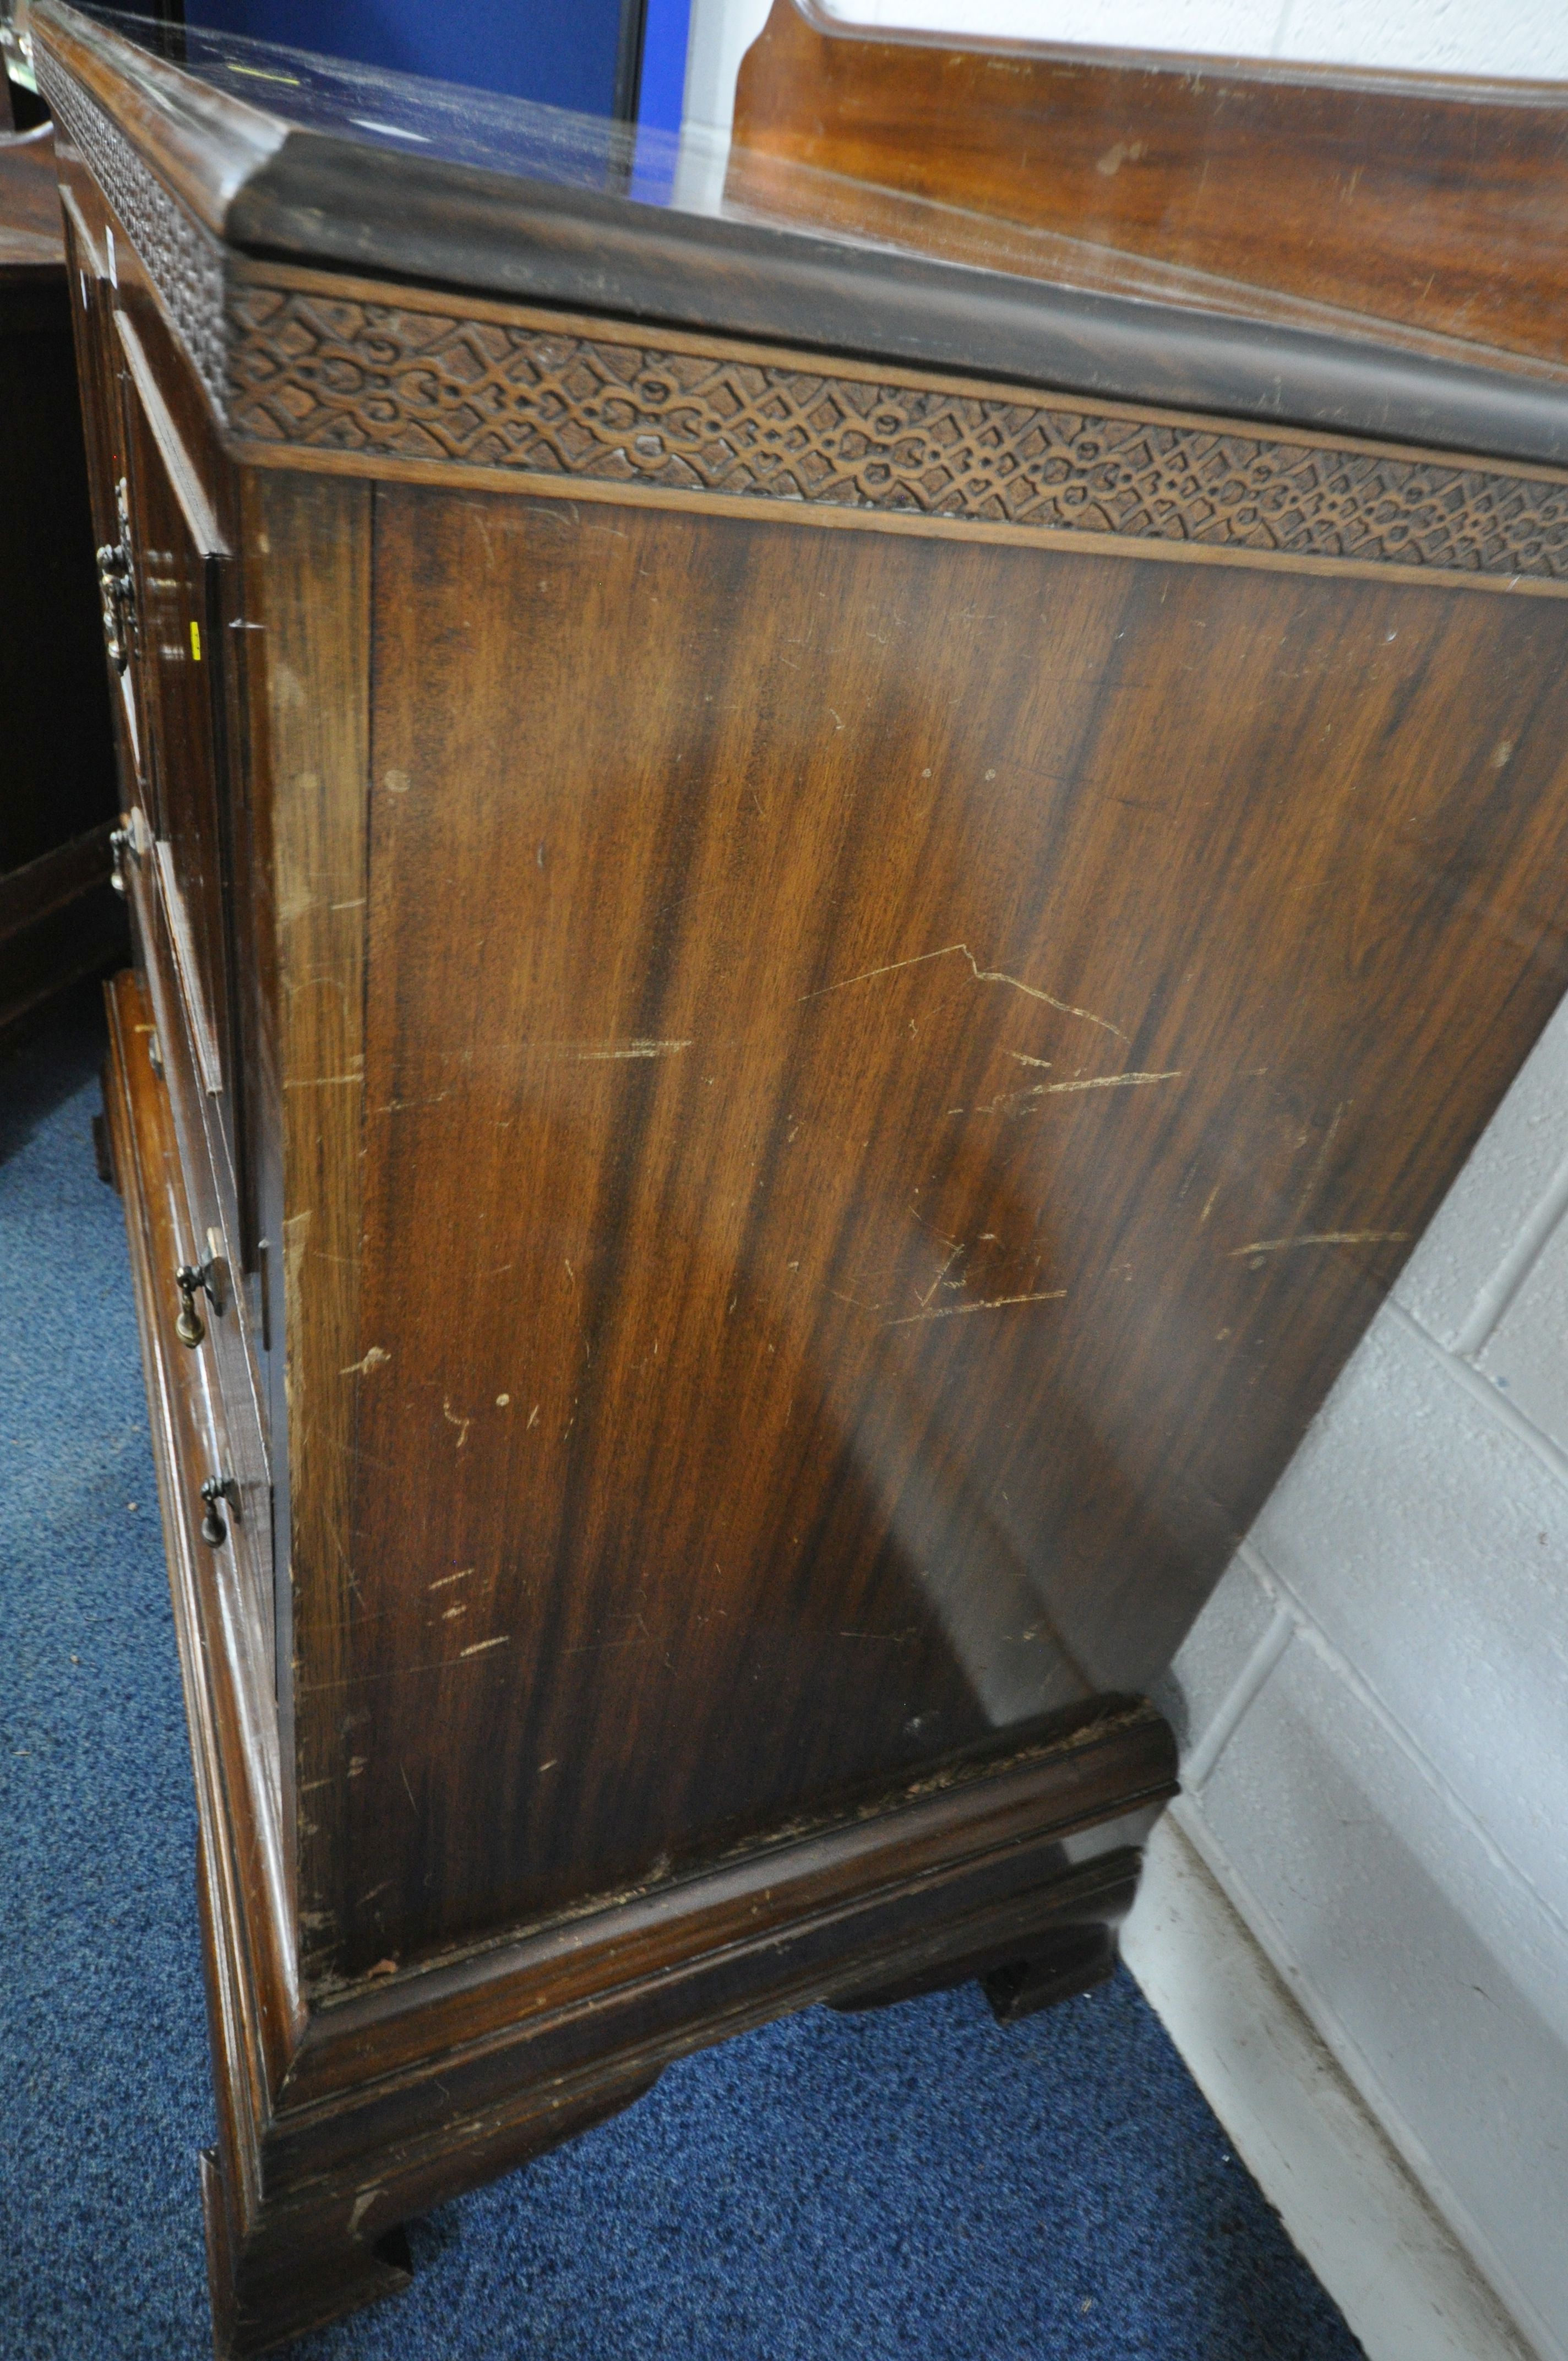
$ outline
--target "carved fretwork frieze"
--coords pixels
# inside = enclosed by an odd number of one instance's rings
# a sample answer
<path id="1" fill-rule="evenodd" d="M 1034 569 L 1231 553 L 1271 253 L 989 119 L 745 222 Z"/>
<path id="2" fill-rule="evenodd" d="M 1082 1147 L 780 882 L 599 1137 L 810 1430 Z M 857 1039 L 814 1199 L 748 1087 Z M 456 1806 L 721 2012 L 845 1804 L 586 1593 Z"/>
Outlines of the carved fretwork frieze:
<path id="1" fill-rule="evenodd" d="M 133 243 L 210 397 L 221 413 L 225 388 L 224 302 L 224 248 L 166 188 L 117 127 L 80 84 L 59 71 L 40 44 L 38 67 L 40 89 L 60 130 L 82 158 Z"/>
<path id="2" fill-rule="evenodd" d="M 1266 436 L 1245 429 L 1101 414 L 1018 392 L 937 390 L 740 357 L 668 349 L 642 335 L 634 342 L 288 290 L 249 286 L 231 298 L 230 417 L 243 439 L 382 458 L 456 462 L 551 477 L 1200 545 L 1216 550 L 1390 564 L 1448 572 L 1568 580 L 1568 486 L 1541 477 Z"/>
<path id="3" fill-rule="evenodd" d="M 268 282 L 256 265 L 225 287 L 225 250 L 171 194 L 92 98 L 45 60 L 46 95 L 131 237 L 218 412 L 239 445 L 515 471 L 532 477 L 1097 536 L 1256 556 L 1391 566 L 1453 576 L 1568 585 L 1568 482 L 1493 463 L 1426 458 L 1214 423 L 1097 411 L 1021 389 L 947 388 L 726 350 L 693 350 L 690 337 L 664 343 L 645 329 L 508 320 L 494 304 L 466 317 L 446 299 L 382 302 Z"/>

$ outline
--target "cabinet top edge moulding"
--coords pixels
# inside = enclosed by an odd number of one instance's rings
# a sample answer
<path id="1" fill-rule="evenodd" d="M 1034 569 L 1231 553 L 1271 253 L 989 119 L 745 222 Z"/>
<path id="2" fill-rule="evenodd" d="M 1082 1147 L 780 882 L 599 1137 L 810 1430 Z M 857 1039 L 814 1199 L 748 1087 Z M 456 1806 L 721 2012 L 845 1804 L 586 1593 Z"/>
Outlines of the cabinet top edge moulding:
<path id="1" fill-rule="evenodd" d="M 366 471 L 411 455 L 517 468 L 495 436 L 455 440 L 451 415 L 406 423 L 401 442 L 378 440 L 364 416 L 323 418 L 278 375 L 273 294 L 289 298 L 291 342 L 312 288 L 290 271 L 346 272 L 428 290 L 431 312 L 503 328 L 520 305 L 644 324 L 666 350 L 671 331 L 753 340 L 774 358 L 821 352 L 905 387 L 1045 388 L 1095 403 L 1094 415 L 1211 412 L 1268 425 L 1271 438 L 1554 463 L 1568 460 L 1568 360 L 1550 192 L 1568 178 L 1568 113 L 1560 86 L 1242 64 L 1219 73 L 1192 60 L 852 36 L 783 0 L 743 65 L 727 180 L 692 169 L 671 137 L 192 29 L 179 65 L 147 46 L 145 27 L 40 0 L 31 17 L 53 110 L 125 220 L 233 447 L 256 457 L 338 453 Z M 634 431 L 616 463 L 625 483 L 697 482 L 702 473 L 641 445 Z M 748 492 L 839 500 L 761 454 Z M 962 495 L 899 487 L 911 514 L 961 511 Z M 1245 192 L 1262 174 L 1272 192 L 1266 243 Z M 1178 503 L 1150 537 L 1188 538 Z M 874 500 L 862 480 L 846 505 Z"/>

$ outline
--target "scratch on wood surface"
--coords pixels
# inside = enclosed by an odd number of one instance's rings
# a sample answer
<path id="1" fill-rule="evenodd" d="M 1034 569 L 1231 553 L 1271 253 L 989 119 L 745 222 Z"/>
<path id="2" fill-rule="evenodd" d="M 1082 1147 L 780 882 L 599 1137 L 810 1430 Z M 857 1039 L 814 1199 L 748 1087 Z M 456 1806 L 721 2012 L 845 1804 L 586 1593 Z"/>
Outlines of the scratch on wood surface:
<path id="1" fill-rule="evenodd" d="M 1399 1230 L 1367 1230 L 1359 1232 L 1306 1233 L 1272 1240 L 1255 1241 L 1230 1250 L 1228 1259 L 1266 1254 L 1299 1246 L 1356 1245 L 1369 1243 L 1407 1241 L 1411 1234 Z"/>
<path id="2" fill-rule="evenodd" d="M 296 1077 L 285 1080 L 285 1090 L 358 1084 L 362 1083 L 364 1078 L 362 1072 L 356 1071 L 345 1073 L 313 1078 Z"/>
<path id="3" fill-rule="evenodd" d="M 1171 1070 L 1165 1071 L 1140 1071 L 1039 1085 L 1003 1095 L 972 1110 L 978 1115 L 1029 1106 L 1048 1095 L 1072 1093 L 1102 1089 L 1141 1086 L 1183 1077 L 1186 1070 Z M 951 1109 L 948 1114 L 962 1114 L 964 1109 Z"/>
<path id="4" fill-rule="evenodd" d="M 361 2220 L 381 2192 L 380 2185 L 376 2185 L 361 2192 L 356 2199 L 351 2213 L 348 2225 L 348 2233 L 351 2237 L 356 2233 Z"/>
<path id="5" fill-rule="evenodd" d="M 634 1039 L 625 1046 L 587 1047 L 580 1049 L 576 1053 L 582 1060 L 615 1060 L 655 1058 L 678 1052 L 693 1045 L 691 1038 L 664 1039 Z"/>
<path id="6" fill-rule="evenodd" d="M 1206 1201 L 1200 1217 L 1200 1227 L 1207 1223 L 1223 1183 L 1217 1182 Z"/>
<path id="7" fill-rule="evenodd" d="M 613 1037 L 587 1040 L 526 1038 L 491 1041 L 486 1045 L 485 1058 L 527 1059 L 549 1062 L 633 1061 L 678 1054 L 693 1045 L 694 1037 Z M 444 1050 L 436 1053 L 443 1061 L 473 1067 L 476 1054 L 470 1048 L 456 1051 Z M 680 907 L 689 895 L 666 907 Z M 433 1100 L 408 1104 L 434 1104 Z"/>
<path id="8" fill-rule="evenodd" d="M 1341 1102 L 1336 1107 L 1327 1127 L 1294 1210 L 1293 1218 L 1299 1222 L 1304 1217 L 1318 1191 L 1330 1154 L 1335 1136 L 1340 1126 L 1345 1109 L 1345 1103 Z"/>
<path id="9" fill-rule="evenodd" d="M 929 1302 L 954 1263 L 966 1250 L 962 1244 L 956 1244 L 952 1248 L 925 1293 L 917 1296 L 917 1301 L 923 1310 Z"/>
<path id="10" fill-rule="evenodd" d="M 1093 1013 L 1069 1003 L 1003 972 L 982 969 L 966 944 L 959 943 L 865 972 L 799 996 L 798 1005 L 929 961 L 959 953 L 969 961 L 976 981 L 1006 985 L 1062 1013 L 1089 1022 L 1124 1040 L 1129 1038 L 1119 1027 Z"/>
<path id="11" fill-rule="evenodd" d="M 458 1451 L 465 1447 L 472 1419 L 460 1417 L 452 1411 L 449 1397 L 444 1397 L 444 1415 L 447 1422 L 458 1430 L 458 1440 L 455 1447 Z"/>
<path id="12" fill-rule="evenodd" d="M 1036 1086 L 1042 1095 L 1047 1095 L 1111 1088 L 1141 1086 L 1183 1077 L 1186 1070 L 1168 1070 L 1159 1071 L 1135 1071 L 1113 1076 L 1101 1077 Z"/>
<path id="13" fill-rule="evenodd" d="M 298 1213 L 286 1216 L 283 1224 L 285 1294 L 290 1302 L 297 1301 L 302 1273 L 303 1261 L 308 1249 L 313 1220 L 312 1210 L 306 1209 Z"/>
<path id="14" fill-rule="evenodd" d="M 1049 1068 L 1053 1061 L 1012 1049 L 1006 1053 L 1017 1061 L 1032 1067 L 1040 1068 Z"/>
<path id="15" fill-rule="evenodd" d="M 511 1634 L 497 1636 L 480 1642 L 473 1643 L 461 1651 L 459 1660 L 474 1656 L 491 1649 L 509 1643 Z"/>
<path id="16" fill-rule="evenodd" d="M 924 1310 L 883 1323 L 888 1327 L 965 1315 L 980 1312 L 1014 1306 L 1062 1300 L 1069 1293 L 1066 1289 Z"/>
<path id="17" fill-rule="evenodd" d="M 470 1577 L 476 1569 L 470 1567 L 456 1571 L 437 1578 L 427 1586 L 427 1590 L 434 1590 Z"/>
<path id="18" fill-rule="evenodd" d="M 362 1359 L 341 1369 L 339 1374 L 345 1376 L 355 1374 L 368 1374 L 389 1362 L 390 1355 L 386 1349 L 372 1345 L 367 1350 Z"/>

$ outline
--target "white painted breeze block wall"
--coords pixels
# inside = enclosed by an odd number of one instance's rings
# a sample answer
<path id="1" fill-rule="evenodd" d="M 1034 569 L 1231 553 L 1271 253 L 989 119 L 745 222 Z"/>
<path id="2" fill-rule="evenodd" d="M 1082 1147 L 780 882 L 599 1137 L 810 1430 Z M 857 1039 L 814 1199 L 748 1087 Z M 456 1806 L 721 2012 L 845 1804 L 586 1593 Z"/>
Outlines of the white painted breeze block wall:
<path id="1" fill-rule="evenodd" d="M 1545 2361 L 1568 2361 L 1568 1005 L 1564 1005 L 1497 1118 L 1179 1658 L 1166 1703 L 1184 1735 L 1183 1827 L 1438 2212 Z M 1568 79 L 1567 0 L 836 0 L 844 20 L 959 32 Z M 765 20 L 770 0 L 694 0 L 687 115 L 727 139 L 740 60 Z"/>
<path id="2" fill-rule="evenodd" d="M 823 0 L 843 22 L 1024 39 L 1073 42 L 1233 57 L 1268 58 L 1529 78 L 1554 78 L 1568 73 L 1568 14 L 1557 0 Z"/>
<path id="3" fill-rule="evenodd" d="M 1166 1703 L 1185 1739 L 1180 1821 L 1434 2203 L 1541 2354 L 1568 2361 L 1568 1005 L 1549 1029 L 1178 1659 Z"/>

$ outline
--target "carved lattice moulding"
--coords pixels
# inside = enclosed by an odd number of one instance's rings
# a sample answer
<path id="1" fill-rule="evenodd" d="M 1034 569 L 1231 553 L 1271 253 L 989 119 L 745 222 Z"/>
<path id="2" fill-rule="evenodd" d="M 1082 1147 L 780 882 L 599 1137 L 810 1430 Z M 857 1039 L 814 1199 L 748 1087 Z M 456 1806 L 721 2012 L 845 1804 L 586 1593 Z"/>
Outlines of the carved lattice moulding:
<path id="1" fill-rule="evenodd" d="M 1083 403 L 1021 387 L 954 385 L 894 369 L 798 367 L 789 356 L 437 295 L 380 301 L 361 282 L 238 262 L 196 223 L 80 86 L 49 77 L 59 122 L 109 195 L 229 434 L 258 456 L 284 450 L 483 468 L 552 479 L 1146 543 L 1250 559 L 1350 563 L 1546 588 L 1568 585 L 1568 481 L 1545 467 L 1420 456 L 1339 438 Z"/>
<path id="2" fill-rule="evenodd" d="M 1191 544 L 1217 550 L 1357 561 L 1497 577 L 1568 582 L 1568 486 L 1546 472 L 1401 457 L 1383 450 L 1059 404 L 1012 389 L 955 390 L 887 375 L 839 373 L 669 344 L 264 286 L 240 286 L 230 296 L 229 410 L 232 431 L 250 443 L 528 472 L 536 476 Z"/>

